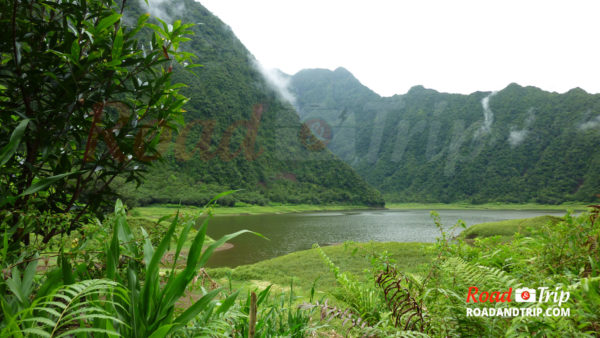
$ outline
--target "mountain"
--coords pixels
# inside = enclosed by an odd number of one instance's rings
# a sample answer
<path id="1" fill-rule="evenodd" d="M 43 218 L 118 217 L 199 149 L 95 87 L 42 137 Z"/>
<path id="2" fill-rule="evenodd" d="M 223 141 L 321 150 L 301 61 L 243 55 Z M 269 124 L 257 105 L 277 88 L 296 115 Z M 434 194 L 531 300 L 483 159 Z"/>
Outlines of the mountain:
<path id="1" fill-rule="evenodd" d="M 290 86 L 296 100 L 299 115 L 303 121 L 317 121 L 330 131 L 327 136 L 328 148 L 355 168 L 360 175 L 383 193 L 388 202 L 521 202 L 556 203 L 567 201 L 595 201 L 600 190 L 600 154 L 597 150 L 600 145 L 600 95 L 593 95 L 577 88 L 563 94 L 512 84 L 497 92 L 476 92 L 469 95 L 442 93 L 419 86 L 412 87 L 406 94 L 389 97 L 380 97 L 363 85 L 345 69 L 340 68 L 333 71 L 318 69 L 303 70 L 292 76 Z"/>
<path id="2" fill-rule="evenodd" d="M 293 203 L 329 203 L 383 206 L 383 200 L 379 192 L 367 184 L 352 168 L 330 152 L 300 121 L 296 111 L 265 79 L 253 57 L 227 26 L 199 3 L 192 0 L 158 2 L 152 10 L 172 19 L 194 23 L 192 40 L 181 46 L 187 51 L 196 55 L 203 67 L 196 68 L 195 75 L 175 67 L 173 81 L 188 85 L 182 93 L 191 99 L 186 105 L 185 123 L 178 135 L 171 135 L 164 146 L 164 161 L 150 168 L 145 182 L 137 190 L 131 185 L 124 185 L 121 190 L 131 204 L 167 203 L 202 204 L 217 193 L 231 189 L 242 190 L 222 202 L 228 204 L 239 202 L 262 204 L 270 202 Z M 127 17 L 135 18 L 146 10 L 134 1 L 128 3 Z"/>

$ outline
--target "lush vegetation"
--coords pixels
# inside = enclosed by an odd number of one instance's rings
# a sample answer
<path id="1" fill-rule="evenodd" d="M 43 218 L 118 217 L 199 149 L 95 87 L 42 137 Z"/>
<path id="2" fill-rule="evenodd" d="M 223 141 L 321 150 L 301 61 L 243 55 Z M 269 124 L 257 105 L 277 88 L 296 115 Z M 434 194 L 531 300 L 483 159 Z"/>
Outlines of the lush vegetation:
<path id="1" fill-rule="evenodd" d="M 542 227 L 550 223 L 554 224 L 560 221 L 560 218 L 552 216 L 538 216 L 538 217 L 527 219 L 518 219 L 484 223 L 474 225 L 460 233 L 461 238 L 468 239 L 481 238 L 499 236 L 510 238 L 516 233 L 524 234 L 529 234 L 529 229 Z"/>
<path id="2" fill-rule="evenodd" d="M 600 142 L 600 125 L 597 121 L 600 108 L 600 95 L 589 94 L 580 89 L 575 89 L 563 94 L 545 92 L 537 88 L 512 84 L 497 93 L 481 92 L 465 95 L 441 93 L 417 85 L 406 94 L 382 98 L 358 82 L 347 70 L 341 68 L 334 71 L 322 70 L 304 70 L 291 77 L 292 88 L 297 97 L 298 109 L 303 120 L 323 119 L 333 128 L 328 145 L 333 152 L 356 169 L 359 174 L 383 193 L 387 202 L 459 202 L 479 204 L 493 202 L 559 204 L 566 201 L 595 201 L 600 187 L 600 154 L 595 150 Z"/>
<path id="3" fill-rule="evenodd" d="M 13 1 L 0 4 L 0 20 L 5 26 L 0 39 L 0 192 L 0 337 L 113 337 L 282 336 L 303 337 L 315 334 L 355 336 L 590 336 L 600 332 L 600 205 L 577 216 L 569 213 L 563 218 L 540 218 L 478 225 L 458 236 L 448 233 L 433 214 L 441 235 L 435 245 L 416 243 L 355 243 L 309 250 L 234 269 L 203 269 L 212 253 L 236 236 L 262 236 L 245 230 L 213 239 L 205 235 L 217 204 L 240 207 L 219 210 L 250 212 L 312 208 L 306 205 L 291 207 L 275 203 L 345 204 L 382 206 L 381 196 L 323 146 L 323 142 L 301 125 L 293 109 L 278 97 L 247 59 L 247 51 L 223 24 L 193 0 L 171 2 L 162 10 L 198 24 L 193 27 L 178 20 L 170 24 L 141 15 L 140 4 L 107 0 L 70 0 L 62 1 Z M 594 158 L 586 152 L 596 142 L 595 125 L 588 115 L 582 120 L 581 134 L 566 133 L 547 147 L 532 172 L 516 197 L 531 197 L 533 183 L 545 185 L 533 200 L 545 195 L 550 203 L 569 197 L 585 199 L 598 190 Z M 485 290 L 546 286 L 571 293 L 564 305 L 571 315 L 562 317 L 469 317 L 465 293 L 473 285 Z M 503 199 L 506 195 L 496 195 L 493 174 L 480 190 L 461 191 L 461 175 L 480 175 L 478 164 L 467 170 L 459 158 L 446 190 L 436 190 L 435 171 L 421 171 L 431 175 L 431 192 L 405 190 L 420 198 L 435 196 Z M 430 93 L 419 87 L 406 97 L 407 114 L 415 113 L 411 96 L 427 103 Z M 574 91 L 555 98 L 567 107 L 589 96 Z M 130 209 L 114 195 L 119 191 L 133 204 L 162 203 L 167 205 Z M 194 75 L 182 70 L 194 67 L 190 51 L 202 55 L 204 67 Z M 487 141 L 496 133 L 483 124 L 470 130 Z M 550 166 L 558 157 L 556 151 L 571 150 L 570 145 L 583 150 L 565 154 L 565 166 Z M 491 169 L 498 168 L 484 146 L 474 158 L 485 157 Z M 522 88 L 511 86 L 496 96 L 518 95 Z M 461 96 L 447 96 L 447 107 L 459 107 Z M 359 88 L 354 99 L 373 98 L 373 94 Z M 245 189 L 237 194 L 213 192 L 230 187 Z M 474 106 L 485 95 L 477 92 L 468 98 Z M 377 120 L 362 114 L 358 119 L 366 126 Z M 527 132 L 543 145 L 546 140 L 532 129 Z M 548 168 L 563 181 L 549 180 L 544 168 Z M 503 304 L 484 303 L 482 309 L 502 308 Z M 537 112 L 535 121 L 552 118 Z M 539 96 L 539 104 L 546 94 L 527 87 Z M 575 179 L 578 188 L 565 194 Z M 553 121 L 562 125 L 573 116 Z M 348 80 L 352 74 L 336 71 Z M 150 167 L 161 155 L 164 161 Z M 501 188 L 497 194 L 514 194 Z M 373 175 L 384 169 L 375 165 Z M 504 111 L 496 102 L 491 108 Z M 181 204 L 204 205 L 181 208 Z M 190 85 L 186 90 L 176 80 Z M 344 109 L 340 118 L 350 118 Z"/>
<path id="4" fill-rule="evenodd" d="M 557 333 L 582 336 L 595 333 L 600 324 L 596 309 L 600 306 L 598 211 L 560 218 L 541 218 L 477 225 L 454 240 L 452 233 L 445 233 L 438 219 L 433 217 L 442 232 L 437 244 L 403 243 L 352 243 L 303 251 L 247 266 L 199 270 L 214 250 L 239 232 L 205 244 L 205 232 L 214 208 L 172 214 L 159 219 L 155 226 L 161 230 L 147 234 L 143 227 L 132 227 L 121 203 L 117 202 L 114 214 L 105 221 L 83 228 L 83 234 L 53 240 L 48 250 L 11 264 L 3 258 L 2 262 L 7 279 L 0 285 L 3 289 L 1 331 L 6 336 L 32 335 L 53 336 L 73 334 L 101 336 L 116 334 L 124 336 L 213 336 L 246 335 L 252 329 L 259 336 L 307 336 L 314 332 L 343 334 L 347 336 L 454 336 L 485 332 L 486 336 L 525 335 L 551 336 Z M 473 284 L 483 289 L 549 286 L 559 286 L 571 293 L 571 299 L 563 306 L 571 310 L 569 317 L 512 317 L 506 318 L 466 317 L 466 290 Z M 196 216 L 203 213 L 209 215 L 200 225 Z M 394 310 L 399 305 L 408 312 L 401 313 Z"/>
<path id="5" fill-rule="evenodd" d="M 241 287 L 248 286 L 268 285 L 273 284 L 276 288 L 285 289 L 292 281 L 300 294 L 307 295 L 313 284 L 317 286 L 317 292 L 324 293 L 334 291 L 336 286 L 334 277 L 329 271 L 328 267 L 323 264 L 317 249 L 310 249 L 289 254 L 249 265 L 245 265 L 234 268 L 213 268 L 209 270 L 212 277 L 219 278 L 229 277 Z M 347 243 L 343 245 L 324 246 L 322 250 L 342 269 L 363 277 L 363 271 L 370 267 L 369 261 L 364 259 L 357 251 L 353 253 L 355 249 L 365 252 L 377 253 L 382 252 L 389 252 L 391 257 L 399 262 L 399 267 L 404 271 L 412 273 L 423 272 L 426 268 L 426 264 L 432 261 L 433 255 L 430 249 L 431 244 L 421 243 L 399 243 L 395 242 L 383 243 L 370 243 Z"/>
<path id="6" fill-rule="evenodd" d="M 191 301 L 185 299 L 198 277 L 198 269 L 202 268 L 215 249 L 244 231 L 229 235 L 205 245 L 206 230 L 211 213 L 210 208 L 205 210 L 208 217 L 198 226 L 196 217 L 169 217 L 170 223 L 159 236 L 157 245 L 152 244 L 156 237 L 152 237 L 141 227 L 134 233 L 128 223 L 122 202 L 117 201 L 113 217 L 103 224 L 97 224 L 82 236 L 74 236 L 70 247 L 63 242 L 55 242 L 58 254 L 51 251 L 38 251 L 34 256 L 11 263 L 8 259 L 6 241 L 3 249 L 2 266 L 9 275 L 2 284 L 2 318 L 0 328 L 2 337 L 41 336 L 56 337 L 74 335 L 145 337 L 163 337 L 181 333 L 185 335 L 197 329 L 191 322 L 198 320 L 208 321 L 228 311 L 239 294 L 232 292 L 223 295 L 222 302 L 212 301 L 221 294 L 221 289 L 207 290 Z M 42 276 L 36 274 L 38 264 L 46 258 Z M 47 257 L 58 256 L 57 265 L 48 265 Z M 86 240 L 79 243 L 79 237 Z"/>
<path id="7" fill-rule="evenodd" d="M 1 205 L 0 222 L 7 225 L 10 246 L 29 244 L 29 233 L 34 232 L 45 244 L 54 236 L 75 230 L 91 215 L 101 216 L 115 196 L 110 184 L 118 176 L 127 181 L 141 180 L 142 166 L 158 156 L 157 144 L 161 133 L 176 128 L 186 99 L 178 93 L 179 86 L 171 83 L 172 64 L 183 63 L 191 67 L 191 55 L 180 51 L 179 44 L 186 41 L 189 26 L 177 22 L 172 25 L 147 23 L 148 14 L 130 25 L 121 24 L 122 8 L 110 1 L 96 1 L 76 3 L 62 2 L 13 1 L 2 3 L 0 22 L 7 28 L 1 40 L 0 87 L 0 125 Z M 140 50 L 139 32 L 144 29 L 153 36 L 146 53 Z"/>
<path id="8" fill-rule="evenodd" d="M 189 98 L 184 114 L 185 126 L 178 134 L 165 137 L 161 146 L 164 162 L 149 169 L 148 177 L 138 189 L 133 185 L 122 187 L 120 191 L 129 205 L 140 205 L 169 203 L 202 206 L 218 192 L 234 189 L 242 191 L 219 202 L 224 205 L 232 205 L 237 202 L 262 205 L 272 202 L 294 204 L 334 204 L 382 206 L 383 200 L 379 192 L 372 188 L 347 165 L 330 153 L 302 126 L 293 107 L 282 99 L 267 83 L 259 71 L 252 56 L 225 24 L 194 0 L 178 0 L 163 4 L 161 9 L 172 17 L 187 22 L 200 23 L 190 28 L 195 33 L 182 48 L 197 55 L 202 67 L 196 69 L 194 74 L 174 68 L 174 79 L 188 86 L 180 91 Z M 129 2 L 126 14 L 136 17 L 144 12 L 135 2 Z"/>
<path id="9" fill-rule="evenodd" d="M 2 192 L 0 216 L 0 268 L 4 276 L 0 284 L 0 336 L 85 337 L 139 337 L 194 336 L 198 334 L 305 334 L 312 310 L 292 308 L 293 295 L 291 290 L 287 310 L 282 298 L 268 297 L 269 289 L 239 300 L 236 290 L 196 287 L 204 266 L 213 251 L 243 231 L 214 240 L 206 237 L 206 229 L 215 203 L 234 204 L 226 192 L 214 198 L 190 194 L 188 204 L 207 204 L 201 224 L 197 215 L 187 216 L 176 213 L 155 220 L 140 216 L 127 219 L 124 203 L 117 199 L 112 216 L 108 211 L 117 190 L 136 200 L 131 184 L 143 182 L 142 173 L 175 175 L 172 170 L 177 161 L 202 163 L 188 172 L 219 174 L 215 181 L 182 181 L 167 188 L 183 188 L 164 202 L 180 201 L 195 186 L 203 186 L 206 190 L 221 189 L 228 178 L 236 188 L 239 182 L 224 174 L 231 165 L 229 142 L 242 142 L 245 152 L 241 168 L 259 158 L 265 148 L 272 154 L 255 167 L 258 177 L 274 169 L 281 184 L 258 181 L 256 175 L 248 175 L 267 190 L 244 191 L 241 198 L 258 205 L 270 200 L 324 202 L 382 205 L 381 196 L 327 150 L 305 149 L 314 140 L 291 111 L 292 120 L 287 119 L 281 101 L 272 93 L 260 88 L 251 93 L 259 96 L 250 122 L 232 122 L 248 129 L 243 142 L 235 130 L 220 123 L 219 164 L 200 155 L 185 157 L 189 141 L 193 147 L 206 139 L 186 134 L 200 116 L 184 115 L 182 106 L 189 100 L 178 92 L 185 85 L 173 83 L 173 77 L 185 80 L 184 69 L 194 67 L 191 53 L 180 50 L 197 30 L 179 20 L 169 24 L 145 14 L 134 16 L 139 7 L 126 8 L 127 1 L 98 0 L 74 1 L 15 1 L 2 3 L 0 22 L 11 29 L 3 30 L 0 93 L 1 114 L 0 187 Z M 222 24 L 192 0 L 187 2 L 191 13 L 199 9 L 223 33 Z M 290 125 L 292 131 L 271 137 L 271 144 L 254 143 Z M 280 120 L 263 110 L 263 105 L 271 103 Z M 275 124 L 258 128 L 260 118 Z M 282 156 L 278 160 L 271 149 L 276 144 Z M 157 176 L 162 188 L 170 180 Z M 149 165 L 162 156 L 161 166 Z M 232 103 L 218 96 L 214 102 Z M 271 198 L 263 192 L 284 196 Z M 240 107 L 252 108 L 245 101 Z M 183 144 L 176 141 L 186 135 Z"/>
<path id="10" fill-rule="evenodd" d="M 441 235 L 436 244 L 404 243 L 349 243 L 297 252 L 247 266 L 209 269 L 209 273 L 221 283 L 249 289 L 268 287 L 279 292 L 289 292 L 290 283 L 303 298 L 297 302 L 297 307 L 321 311 L 320 320 L 314 319 L 321 333 L 333 331 L 346 336 L 499 336 L 593 336 L 600 327 L 600 318 L 596 310 L 600 304 L 599 248 L 598 211 L 573 216 L 570 212 L 564 218 L 546 217 L 480 224 L 467 229 L 456 238 L 452 233 L 464 225 L 460 222 L 449 232 L 444 232 L 434 212 L 434 220 L 439 226 Z M 484 290 L 509 290 L 525 286 L 532 288 L 546 286 L 570 292 L 570 299 L 561 307 L 570 309 L 570 316 L 558 317 L 531 317 L 523 316 L 495 317 L 470 317 L 466 315 L 467 308 L 500 308 L 508 305 L 500 303 L 466 304 L 467 292 L 472 285 Z M 535 305 L 547 309 L 553 303 L 540 303 Z M 401 308 L 407 312 L 394 311 Z"/>

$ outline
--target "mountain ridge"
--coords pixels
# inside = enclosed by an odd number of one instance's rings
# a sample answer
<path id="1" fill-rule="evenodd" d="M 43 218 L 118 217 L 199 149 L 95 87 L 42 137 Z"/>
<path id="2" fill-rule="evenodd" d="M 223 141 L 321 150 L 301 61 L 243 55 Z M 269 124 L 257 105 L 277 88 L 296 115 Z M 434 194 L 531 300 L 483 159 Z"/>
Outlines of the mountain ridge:
<path id="1" fill-rule="evenodd" d="M 322 119 L 333 131 L 328 147 L 358 171 L 368 182 L 382 191 L 388 201 L 409 202 L 521 202 L 560 203 L 568 200 L 593 201 L 600 190 L 600 157 L 592 151 L 600 142 L 600 122 L 600 94 L 587 94 L 583 89 L 574 88 L 563 94 L 548 92 L 533 86 L 523 86 L 513 83 L 498 91 L 478 91 L 467 95 L 443 93 L 420 86 L 413 86 L 407 93 L 390 97 L 359 95 L 353 93 L 366 93 L 368 88 L 357 81 L 344 81 L 332 71 L 327 72 L 303 70 L 300 76 L 293 75 L 290 85 L 297 98 L 297 102 L 302 120 Z M 345 110 L 344 119 L 339 118 Z"/>
<path id="2" fill-rule="evenodd" d="M 238 202 L 254 204 L 278 203 L 335 204 L 349 204 L 373 206 L 384 206 L 380 193 L 371 187 L 350 167 L 325 148 L 300 121 L 292 106 L 283 100 L 261 73 L 252 55 L 233 33 L 229 27 L 199 3 L 192 0 L 178 0 L 153 8 L 174 20 L 196 23 L 191 29 L 195 34 L 181 48 L 196 55 L 203 66 L 192 74 L 177 67 L 173 68 L 173 81 L 188 85 L 180 91 L 191 100 L 185 105 L 184 125 L 177 135 L 168 135 L 163 146 L 163 161 L 149 168 L 147 178 L 139 188 L 128 185 L 122 187 L 121 192 L 130 204 L 173 203 L 202 205 L 215 195 L 226 190 L 239 190 L 236 194 L 225 197 L 220 203 L 231 205 Z M 126 14 L 135 17 L 143 13 L 145 9 L 135 2 L 130 2 Z"/>

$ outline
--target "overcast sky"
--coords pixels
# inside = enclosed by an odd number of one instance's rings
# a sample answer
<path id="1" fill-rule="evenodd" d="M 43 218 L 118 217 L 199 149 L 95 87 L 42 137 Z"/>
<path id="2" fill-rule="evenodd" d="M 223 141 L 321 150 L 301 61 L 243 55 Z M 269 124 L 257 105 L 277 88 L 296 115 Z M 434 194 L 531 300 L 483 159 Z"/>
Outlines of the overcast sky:
<path id="1" fill-rule="evenodd" d="M 367 1 L 337 0 L 205 0 L 200 2 L 231 27 L 237 36 L 262 64 L 292 74 L 304 68 L 323 68 L 334 69 L 340 66 L 347 68 L 365 85 L 381 95 L 403 94 L 412 86 L 419 85 L 445 92 L 468 93 L 479 90 L 500 90 L 511 82 L 537 86 L 545 90 L 563 92 L 577 86 L 594 93 L 600 92 L 600 1 L 505 0 L 499 1 L 475 0 L 434 1 L 430 0 L 395 1 L 371 0 Z"/>

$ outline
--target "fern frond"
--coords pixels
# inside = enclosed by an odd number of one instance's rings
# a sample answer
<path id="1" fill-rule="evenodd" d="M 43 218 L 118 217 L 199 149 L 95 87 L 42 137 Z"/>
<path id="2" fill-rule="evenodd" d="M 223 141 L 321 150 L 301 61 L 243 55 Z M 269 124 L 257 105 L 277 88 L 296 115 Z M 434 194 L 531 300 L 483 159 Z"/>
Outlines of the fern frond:
<path id="1" fill-rule="evenodd" d="M 426 331 L 429 324 L 427 319 L 428 315 L 422 301 L 416 301 L 417 293 L 410 290 L 420 289 L 422 285 L 411 285 L 418 279 L 410 278 L 392 268 L 388 267 L 386 271 L 380 272 L 376 279 L 376 283 L 383 289 L 385 299 L 395 321 L 395 327 L 403 327 L 404 331 L 411 330 L 416 330 L 422 332 Z"/>
<path id="2" fill-rule="evenodd" d="M 510 287 L 516 288 L 521 286 L 520 282 L 509 274 L 502 270 L 497 268 L 472 264 L 458 257 L 454 257 L 446 260 L 442 265 L 442 270 L 445 274 L 452 276 L 454 287 L 466 287 L 475 285 L 489 289 L 506 289 Z"/>
<path id="3" fill-rule="evenodd" d="M 4 336 L 16 336 L 15 328 L 19 330 L 19 334 L 54 338 L 73 336 L 80 334 L 92 333 L 112 335 L 119 335 L 113 328 L 116 324 L 124 326 L 129 326 L 114 315 L 116 307 L 125 310 L 119 303 L 111 300 L 116 294 L 121 300 L 126 293 L 119 283 L 110 280 L 99 279 L 95 280 L 86 280 L 59 288 L 55 293 L 37 300 L 27 309 L 23 310 L 14 321 L 16 325 L 12 325 L 0 334 Z M 94 322 L 110 322 L 110 325 L 93 325 Z"/>
<path id="4" fill-rule="evenodd" d="M 354 313 L 352 309 L 346 309 L 340 308 L 333 306 L 328 305 L 328 301 L 326 300 L 321 304 L 318 300 L 315 304 L 305 303 L 299 306 L 302 309 L 308 309 L 319 308 L 321 311 L 321 317 L 320 317 L 322 321 L 329 321 L 335 318 L 342 320 L 342 327 L 349 323 L 350 324 L 350 328 L 355 327 L 362 329 L 369 328 L 371 327 L 366 320 L 365 320 L 358 315 Z"/>

